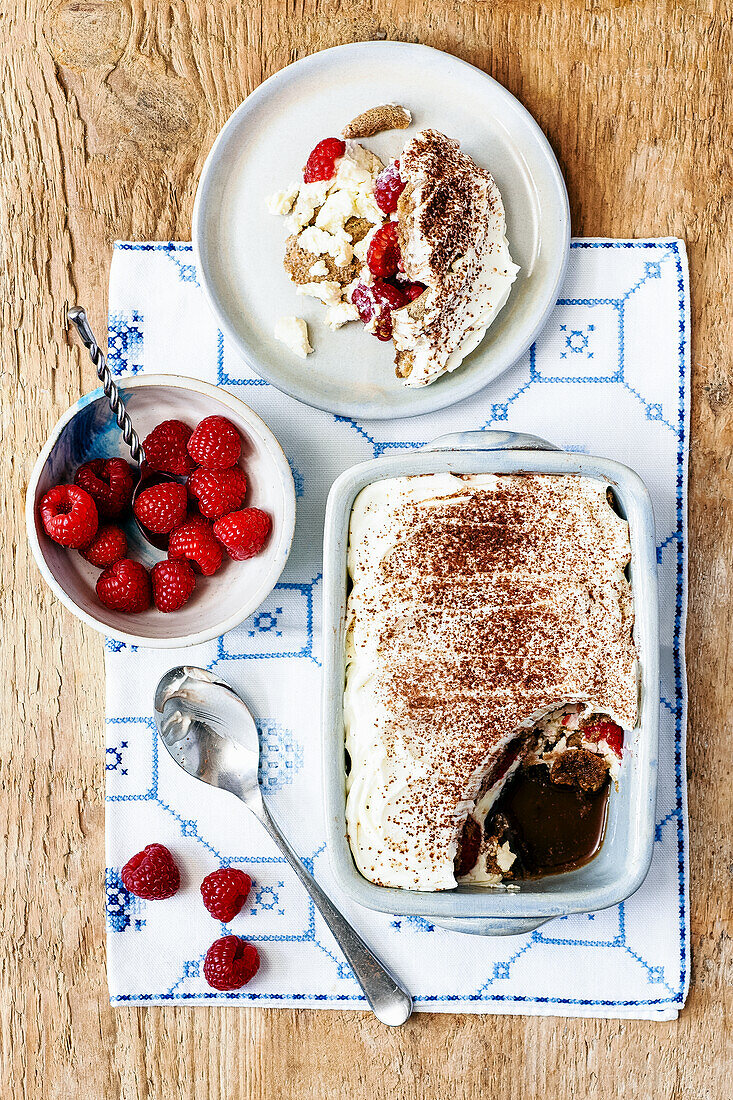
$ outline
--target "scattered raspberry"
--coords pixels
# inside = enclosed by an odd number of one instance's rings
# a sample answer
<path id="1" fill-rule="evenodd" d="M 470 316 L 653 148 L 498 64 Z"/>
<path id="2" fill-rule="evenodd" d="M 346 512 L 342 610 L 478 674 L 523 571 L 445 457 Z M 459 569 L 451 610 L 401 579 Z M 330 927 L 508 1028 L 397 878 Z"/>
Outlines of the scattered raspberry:
<path id="1" fill-rule="evenodd" d="M 203 575 L 208 576 L 213 575 L 222 564 L 223 556 L 221 545 L 214 536 L 212 529 L 204 520 L 195 520 L 183 523 L 170 534 L 168 549 L 169 560 L 187 560 L 196 564 Z"/>
<path id="2" fill-rule="evenodd" d="M 229 991 L 239 989 L 250 981 L 259 969 L 260 961 L 257 949 L 251 944 L 234 935 L 230 935 L 219 939 L 213 943 L 207 952 L 204 963 L 204 976 L 207 982 L 212 988 L 223 991 Z"/>
<path id="3" fill-rule="evenodd" d="M 161 844 L 154 843 L 148 845 L 129 860 L 122 869 L 120 876 L 124 885 L 129 892 L 140 898 L 147 900 L 161 900 L 171 897 L 178 891 L 180 884 L 179 870 L 169 850 Z"/>
<path id="4" fill-rule="evenodd" d="M 346 148 L 345 142 L 337 138 L 326 138 L 317 144 L 308 158 L 303 174 L 305 183 L 332 179 L 336 173 L 335 161 L 344 155 Z"/>
<path id="5" fill-rule="evenodd" d="M 156 607 L 162 612 L 173 612 L 179 610 L 188 601 L 196 586 L 195 574 L 190 564 L 184 560 L 164 560 L 156 563 L 153 567 L 151 575 L 153 598 Z"/>
<path id="6" fill-rule="evenodd" d="M 98 527 L 98 512 L 95 502 L 90 493 L 75 485 L 59 485 L 46 492 L 40 503 L 40 514 L 44 529 L 51 539 L 65 547 L 77 549 L 87 545 L 95 535 Z"/>
<path id="7" fill-rule="evenodd" d="M 190 475 L 188 482 L 189 490 L 196 499 L 201 512 L 205 518 L 216 519 L 241 507 L 245 500 L 247 488 L 247 479 L 242 470 L 236 466 L 226 470 L 208 470 L 199 468 Z"/>
<path id="8" fill-rule="evenodd" d="M 237 430 L 232 423 L 223 416 L 213 415 L 202 420 L 194 431 L 187 445 L 189 454 L 197 464 L 207 469 L 222 470 L 230 468 L 238 461 L 241 450 L 241 439 Z"/>
<path id="9" fill-rule="evenodd" d="M 101 602 L 110 609 L 123 612 L 138 613 L 149 609 L 151 601 L 151 591 L 150 578 L 147 571 L 140 563 L 128 558 L 123 558 L 103 570 L 96 583 L 96 592 Z"/>
<path id="10" fill-rule="evenodd" d="M 374 185 L 374 195 L 377 205 L 384 214 L 391 214 L 397 210 L 398 200 L 407 183 L 400 176 L 398 160 L 393 163 L 389 165 L 378 175 Z"/>
<path id="11" fill-rule="evenodd" d="M 216 919 L 226 923 L 232 920 L 241 910 L 252 886 L 251 877 L 239 869 L 227 867 L 215 871 L 206 876 L 201 885 L 201 892 L 204 904 L 209 913 Z"/>
<path id="12" fill-rule="evenodd" d="M 227 550 L 231 558 L 238 561 L 246 560 L 260 552 L 271 529 L 271 521 L 268 514 L 257 508 L 249 508 L 239 511 L 234 511 L 215 522 L 213 529 L 214 534 Z"/>
<path id="13" fill-rule="evenodd" d="M 192 429 L 182 421 L 175 419 L 169 419 L 157 425 L 144 440 L 143 444 L 146 460 L 152 470 L 185 477 L 195 468 L 195 464 L 187 450 L 187 444 L 192 434 Z"/>
<path id="14" fill-rule="evenodd" d="M 184 521 L 187 512 L 188 496 L 185 486 L 172 482 L 166 482 L 143 489 L 136 498 L 133 512 L 142 525 L 155 534 L 167 534 Z"/>
<path id="15" fill-rule="evenodd" d="M 370 271 L 377 277 L 385 279 L 395 275 L 398 271 L 400 260 L 400 251 L 397 233 L 397 223 L 389 221 L 378 229 L 372 238 L 367 251 L 367 264 Z"/>
<path id="16" fill-rule="evenodd" d="M 592 723 L 582 728 L 581 732 L 583 737 L 589 741 L 596 743 L 605 741 L 613 753 L 620 759 L 623 753 L 624 729 L 614 722 L 607 720 Z"/>
<path id="17" fill-rule="evenodd" d="M 101 568 L 105 568 L 124 558 L 127 553 L 127 539 L 124 531 L 116 525 L 108 524 L 99 527 L 91 542 L 80 550 L 81 555 L 94 566 Z"/>
<path id="18" fill-rule="evenodd" d="M 93 497 L 100 515 L 106 517 L 116 517 L 130 505 L 135 481 L 133 469 L 126 461 L 120 458 L 94 459 L 85 463 L 77 469 L 74 483 L 84 489 Z"/>
<path id="19" fill-rule="evenodd" d="M 368 289 L 365 284 L 359 283 L 353 290 L 351 294 L 351 301 L 356 307 L 360 318 L 364 324 L 368 324 L 374 316 L 374 304 L 373 299 Z"/>

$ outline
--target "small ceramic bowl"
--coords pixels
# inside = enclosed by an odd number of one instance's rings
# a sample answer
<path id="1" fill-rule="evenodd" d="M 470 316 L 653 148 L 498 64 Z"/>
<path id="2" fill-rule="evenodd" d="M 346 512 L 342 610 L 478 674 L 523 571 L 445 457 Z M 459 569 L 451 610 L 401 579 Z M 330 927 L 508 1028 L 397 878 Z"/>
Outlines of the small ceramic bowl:
<path id="1" fill-rule="evenodd" d="M 173 649 L 212 640 L 235 626 L 256 610 L 277 583 L 290 552 L 295 522 L 295 490 L 289 463 L 272 432 L 248 406 L 225 391 L 198 380 L 170 375 L 118 379 L 123 399 L 141 439 L 160 421 L 177 417 L 193 427 L 204 417 L 215 414 L 226 416 L 238 429 L 243 441 L 241 462 L 249 481 L 246 505 L 261 508 L 272 517 L 272 532 L 261 554 L 241 563 L 230 560 L 225 552 L 222 568 L 212 577 L 197 577 L 196 591 L 179 612 L 164 614 L 153 607 L 144 613 L 127 614 L 107 609 L 96 597 L 95 584 L 100 572 L 75 551 L 56 544 L 45 534 L 38 510 L 41 499 L 53 485 L 73 482 L 76 467 L 91 458 L 130 457 L 101 389 L 84 396 L 59 420 L 36 462 L 26 494 L 26 522 L 31 548 L 44 578 L 66 607 L 91 627 L 114 639 L 145 647 Z M 128 537 L 129 555 L 149 567 L 166 556 L 144 541 L 131 518 L 123 523 Z"/>

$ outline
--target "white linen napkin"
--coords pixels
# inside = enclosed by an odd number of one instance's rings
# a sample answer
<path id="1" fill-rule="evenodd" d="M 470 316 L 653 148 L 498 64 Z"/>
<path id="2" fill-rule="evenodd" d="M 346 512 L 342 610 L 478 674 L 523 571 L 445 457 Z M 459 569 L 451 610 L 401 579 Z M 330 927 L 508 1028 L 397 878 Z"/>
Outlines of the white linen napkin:
<path id="1" fill-rule="evenodd" d="M 187 777 L 158 749 L 151 708 L 154 685 L 164 670 L 183 661 L 211 667 L 245 696 L 261 728 L 265 793 L 287 835 L 327 891 L 414 995 L 417 1010 L 673 1019 L 685 1001 L 689 978 L 685 753 L 686 693 L 684 662 L 687 539 L 686 508 L 689 395 L 689 298 L 685 246 L 676 239 L 610 240 L 574 240 L 563 294 L 541 337 L 516 365 L 474 398 L 441 412 L 402 421 L 362 422 L 324 413 L 294 401 L 254 375 L 224 339 L 204 299 L 189 243 L 117 243 L 110 278 L 109 362 L 114 373 L 165 372 L 196 376 L 231 389 L 267 421 L 291 461 L 297 491 L 298 519 L 293 552 L 279 584 L 257 613 L 223 638 L 188 651 L 143 651 L 107 639 L 107 868 L 106 891 L 109 989 L 112 1003 L 237 1004 L 290 1007 L 364 1008 L 360 991 L 328 930 L 258 824 L 234 800 Z M 538 434 L 567 449 L 615 458 L 637 470 L 651 491 L 656 516 L 661 607 L 662 671 L 660 770 L 655 854 L 647 881 L 628 902 L 603 912 L 557 919 L 520 937 L 493 938 L 453 934 L 421 918 L 391 917 L 361 909 L 340 895 L 333 883 L 324 844 L 320 771 L 320 627 L 322 522 L 328 487 L 343 468 L 396 447 L 413 447 L 449 431 L 494 427 Z M 152 841 L 168 845 L 182 869 L 182 889 L 168 902 L 143 902 L 127 894 L 118 875 L 127 858 Z M 211 942 L 229 930 L 257 944 L 263 962 L 257 977 L 239 992 L 218 994 L 203 979 L 202 960 Z M 202 906 L 198 885 L 209 871 L 228 863 L 246 870 L 255 880 L 249 902 L 224 932 Z"/>

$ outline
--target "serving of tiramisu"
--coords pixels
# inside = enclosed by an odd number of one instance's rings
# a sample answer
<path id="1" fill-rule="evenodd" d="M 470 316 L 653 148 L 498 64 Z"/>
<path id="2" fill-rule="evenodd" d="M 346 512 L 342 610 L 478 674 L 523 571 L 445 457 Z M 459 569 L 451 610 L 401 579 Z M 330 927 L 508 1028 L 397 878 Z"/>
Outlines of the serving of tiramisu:
<path id="1" fill-rule="evenodd" d="M 387 104 L 366 111 L 344 128 L 341 138 L 326 138 L 313 149 L 304 168 L 303 180 L 267 198 L 269 212 L 285 216 L 288 233 L 284 265 L 299 294 L 316 297 L 326 305 L 325 323 L 332 330 L 359 318 L 374 337 L 395 343 L 395 373 L 406 386 L 424 386 L 456 368 L 479 343 L 505 303 L 519 269 L 510 257 L 502 198 L 492 176 L 461 151 L 458 142 L 433 129 L 422 129 L 409 138 L 399 157 L 385 164 L 358 140 L 388 129 L 403 129 L 411 123 L 411 115 L 402 106 Z"/>
<path id="2" fill-rule="evenodd" d="M 578 475 L 511 475 L 438 473 L 380 480 L 363 489 L 354 503 L 350 523 L 348 566 L 352 584 L 347 607 L 347 671 L 344 706 L 347 759 L 346 830 L 356 866 L 371 883 L 413 890 L 448 890 L 460 883 L 495 886 L 580 865 L 593 855 L 601 842 L 609 784 L 618 777 L 625 731 L 636 727 L 638 714 L 637 656 L 633 639 L 633 602 L 625 570 L 631 556 L 628 528 L 601 481 Z"/>

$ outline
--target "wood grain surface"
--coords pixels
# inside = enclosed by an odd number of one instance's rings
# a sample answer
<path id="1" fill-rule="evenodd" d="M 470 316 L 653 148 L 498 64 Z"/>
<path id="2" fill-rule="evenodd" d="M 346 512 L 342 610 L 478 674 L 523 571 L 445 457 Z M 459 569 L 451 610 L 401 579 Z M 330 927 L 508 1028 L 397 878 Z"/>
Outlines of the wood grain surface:
<path id="1" fill-rule="evenodd" d="M 0 0 L 0 238 L 2 262 L 2 549 L 2 623 L 1 816 L 6 857 L 0 867 L 2 939 L 0 1033 L 1 1097 L 183 1098 L 187 1100 L 313 1098 L 518 1100 L 623 1097 L 716 1100 L 733 1096 L 731 1033 L 731 735 L 733 731 L 733 393 L 731 299 L 733 294 L 731 4 L 712 0 L 676 4 L 621 0 L 339 0 Z M 363 1013 L 191 1008 L 110 1009 L 107 999 L 103 913 L 103 656 L 101 639 L 67 614 L 46 588 L 31 560 L 23 528 L 23 493 L 34 459 L 56 418 L 96 381 L 87 358 L 64 337 L 65 309 L 79 299 L 102 329 L 113 239 L 188 239 L 195 188 L 205 155 L 226 117 L 261 80 L 296 59 L 326 46 L 363 39 L 417 40 L 451 52 L 485 69 L 516 94 L 541 123 L 558 155 L 569 186 L 574 232 L 580 235 L 679 235 L 689 244 L 693 306 L 693 408 L 690 503 L 689 730 L 693 976 L 688 1005 L 676 1023 L 653 1023 L 422 1014 L 394 1033 Z"/>

